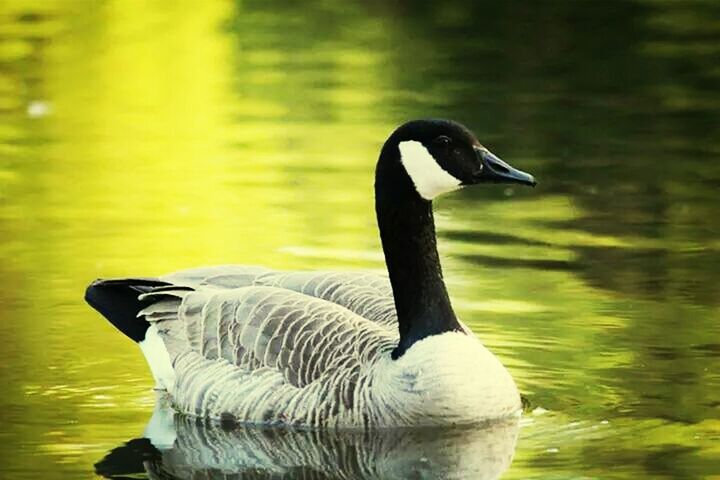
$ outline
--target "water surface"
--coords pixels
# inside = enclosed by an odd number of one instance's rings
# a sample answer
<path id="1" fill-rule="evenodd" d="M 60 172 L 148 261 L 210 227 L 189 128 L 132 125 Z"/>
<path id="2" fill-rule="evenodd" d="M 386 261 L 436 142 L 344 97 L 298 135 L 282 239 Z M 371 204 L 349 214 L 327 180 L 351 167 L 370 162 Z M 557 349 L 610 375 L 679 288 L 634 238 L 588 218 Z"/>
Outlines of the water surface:
<path id="1" fill-rule="evenodd" d="M 716 2 L 358 2 L 354 3 L 265 1 L 221 2 L 45 2 L 8 0 L 0 5 L 0 335 L 3 344 L 0 449 L 3 478 L 88 478 L 108 451 L 142 434 L 155 402 L 149 374 L 136 348 L 80 301 L 86 283 L 96 277 L 155 274 L 203 264 L 242 263 L 297 269 L 384 268 L 373 213 L 372 172 L 381 142 L 396 125 L 410 118 L 440 116 L 464 121 L 496 154 L 539 178 L 537 189 L 494 186 L 455 193 L 436 202 L 440 247 L 448 286 L 458 314 L 507 365 L 531 404 L 521 423 L 514 459 L 502 478 L 716 478 L 720 473 L 720 116 L 720 8 Z M 356 451 L 373 446 L 342 439 Z M 238 444 L 253 445 L 238 432 Z"/>

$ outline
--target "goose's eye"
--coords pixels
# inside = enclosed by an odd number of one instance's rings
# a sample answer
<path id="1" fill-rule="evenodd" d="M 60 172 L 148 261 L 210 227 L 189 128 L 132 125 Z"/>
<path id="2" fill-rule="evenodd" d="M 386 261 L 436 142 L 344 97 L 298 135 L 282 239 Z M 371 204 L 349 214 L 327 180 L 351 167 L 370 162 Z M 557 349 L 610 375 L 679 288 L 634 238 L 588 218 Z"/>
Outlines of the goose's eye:
<path id="1" fill-rule="evenodd" d="M 449 147 L 451 143 L 451 139 L 448 137 L 443 135 L 438 137 L 437 137 L 434 142 L 437 145 L 441 147 L 445 148 Z"/>

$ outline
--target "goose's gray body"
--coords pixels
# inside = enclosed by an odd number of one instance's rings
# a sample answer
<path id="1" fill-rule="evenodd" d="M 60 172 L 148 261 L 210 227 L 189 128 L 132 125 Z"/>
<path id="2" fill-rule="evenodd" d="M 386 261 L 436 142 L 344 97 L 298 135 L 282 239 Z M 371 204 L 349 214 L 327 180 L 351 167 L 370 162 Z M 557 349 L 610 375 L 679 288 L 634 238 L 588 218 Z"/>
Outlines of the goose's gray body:
<path id="1" fill-rule="evenodd" d="M 389 355 L 398 341 L 397 320 L 388 278 L 365 272 L 277 272 L 258 267 L 226 266 L 182 271 L 159 278 L 170 284 L 139 296 L 152 304 L 140 312 L 153 326 L 148 335 L 158 334 L 167 351 L 172 373 L 155 375 L 160 387 L 167 389 L 176 408 L 183 413 L 246 423 L 285 424 L 318 428 L 335 427 L 376 427 L 465 423 L 512 415 L 519 410 L 519 396 L 507 371 L 475 338 L 455 331 L 417 344 L 420 351 L 423 343 L 445 343 L 427 348 L 443 355 L 409 352 L 402 359 L 392 360 Z M 470 404 L 451 401 L 450 392 L 457 394 L 458 386 L 446 384 L 453 380 L 473 390 Z M 482 369 L 482 382 L 466 371 L 466 361 Z M 464 358 L 446 354 L 447 347 L 474 354 Z M 455 370 L 457 374 L 437 384 L 437 377 Z M 146 351 L 151 367 L 157 356 Z M 424 402 L 429 394 L 436 398 L 431 402 Z"/>
<path id="2" fill-rule="evenodd" d="M 533 177 L 506 164 L 483 147 L 469 130 L 454 122 L 439 120 L 409 121 L 393 132 L 381 149 L 375 176 L 375 210 L 389 277 L 351 272 L 278 272 L 258 267 L 228 266 L 188 270 L 156 278 L 97 281 L 86 290 L 86 300 L 129 338 L 139 343 L 159 387 L 167 390 L 175 407 L 184 413 L 245 423 L 284 424 L 314 428 L 369 428 L 407 426 L 469 424 L 515 415 L 520 412 L 520 396 L 508 371 L 455 316 L 443 278 L 436 242 L 431 200 L 437 196 L 468 185 L 503 182 L 535 185 Z"/>

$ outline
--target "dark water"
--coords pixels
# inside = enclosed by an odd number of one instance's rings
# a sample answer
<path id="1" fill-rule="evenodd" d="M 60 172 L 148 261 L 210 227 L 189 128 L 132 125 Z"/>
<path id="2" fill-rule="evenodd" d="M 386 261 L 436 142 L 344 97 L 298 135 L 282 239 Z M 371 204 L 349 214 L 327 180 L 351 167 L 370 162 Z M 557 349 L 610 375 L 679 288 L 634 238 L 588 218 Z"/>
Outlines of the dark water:
<path id="1" fill-rule="evenodd" d="M 181 421 L 176 448 L 161 459 L 148 460 L 141 448 L 120 451 L 120 466 L 153 469 L 183 478 L 244 473 L 262 478 L 423 478 L 446 477 L 502 478 L 719 478 L 720 469 L 720 3 L 708 2 L 320 2 L 45 2 L 5 0 L 0 6 L 0 335 L 2 345 L 0 413 L 0 477 L 5 478 L 88 478 L 108 451 L 142 434 L 155 402 L 149 375 L 135 347 L 80 302 L 85 283 L 98 276 L 147 275 L 216 262 L 262 264 L 277 268 L 383 268 L 372 208 L 372 171 L 380 143 L 397 124 L 414 117 L 441 116 L 466 122 L 495 153 L 540 179 L 536 190 L 490 187 L 450 194 L 435 205 L 445 273 L 457 312 L 510 369 L 531 405 L 521 421 L 513 462 L 514 431 L 398 435 L 388 438 L 220 431 Z M 326 452 L 321 464 L 307 465 L 296 452 Z M 388 468 L 364 469 L 356 458 Z"/>

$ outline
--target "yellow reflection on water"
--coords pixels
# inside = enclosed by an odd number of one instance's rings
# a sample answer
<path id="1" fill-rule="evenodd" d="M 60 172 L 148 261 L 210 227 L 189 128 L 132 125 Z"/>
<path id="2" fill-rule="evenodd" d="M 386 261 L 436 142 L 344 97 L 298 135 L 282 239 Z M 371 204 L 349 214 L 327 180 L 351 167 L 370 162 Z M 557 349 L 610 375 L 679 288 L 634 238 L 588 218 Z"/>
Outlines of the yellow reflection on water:
<path id="1" fill-rule="evenodd" d="M 141 433 L 155 400 L 146 368 L 136 348 L 81 302 L 84 286 L 96 276 L 152 275 L 195 265 L 226 263 L 262 264 L 280 268 L 384 268 L 373 215 L 372 171 L 382 141 L 395 125 L 410 117 L 456 115 L 510 151 L 499 155 L 539 173 L 540 185 L 534 192 L 490 187 L 483 194 L 459 193 L 438 202 L 437 220 L 446 277 L 458 313 L 507 364 L 524 392 L 542 407 L 567 411 L 532 420 L 528 450 L 521 450 L 510 474 L 518 478 L 541 472 L 553 442 L 573 444 L 558 457 L 570 467 L 595 460 L 582 449 L 602 441 L 612 450 L 618 438 L 600 417 L 615 414 L 628 437 L 649 418 L 648 452 L 674 436 L 685 445 L 701 444 L 705 457 L 718 449 L 708 445 L 718 422 L 705 418 L 717 407 L 708 399 L 718 375 L 704 364 L 717 356 L 717 298 L 710 295 L 717 276 L 700 255 L 719 249 L 714 229 L 714 171 L 710 162 L 684 181 L 672 175 L 645 189 L 647 168 L 638 179 L 630 168 L 619 175 L 607 158 L 596 159 L 609 180 L 592 178 L 601 188 L 586 195 L 571 182 L 589 183 L 584 169 L 558 168 L 557 151 L 583 147 L 582 139 L 592 135 L 591 151 L 606 143 L 625 147 L 617 132 L 561 123 L 548 129 L 532 115 L 561 120 L 570 108 L 564 99 L 578 100 L 581 118 L 603 117 L 592 105 L 616 105 L 621 133 L 637 122 L 619 100 L 560 90 L 555 77 L 535 79 L 548 90 L 528 93 L 526 83 L 502 85 L 502 77 L 484 77 L 466 66 L 475 64 L 495 73 L 504 67 L 494 50 L 535 57 L 520 37 L 497 38 L 500 29 L 482 42 L 465 35 L 455 44 L 444 29 L 470 22 L 466 35 L 484 31 L 464 10 L 469 5 L 433 6 L 432 14 L 326 2 L 268 7 L 262 2 L 107 2 L 7 0 L 0 4 L 0 258 L 0 338 L 6 354 L 0 377 L 9 390 L 0 401 L 6 433 L 19 452 L 3 466 L 9 472 L 87 473 L 105 451 Z M 718 96 L 698 94 L 692 85 L 661 75 L 648 89 L 673 109 L 714 106 Z M 666 60 L 688 52 L 706 56 L 714 51 L 705 40 L 679 47 L 652 40 L 636 49 Z M 698 148 L 691 157 L 718 150 L 716 143 L 680 133 L 662 136 L 662 147 Z M 635 156 L 660 170 L 677 165 L 651 150 L 659 140 L 648 133 Z M 681 34 L 688 28 L 657 9 L 646 24 Z M 610 215 L 602 216 L 613 203 L 612 182 L 625 189 Z M 511 71 L 509 77 L 524 79 L 547 73 Z M 710 20 L 700 22 L 703 32 L 716 28 Z M 467 49 L 474 58 L 453 58 Z M 553 138 L 559 129 L 567 129 L 566 138 Z M 688 423 L 661 420 L 676 415 Z M 551 8 L 572 9 L 570 1 Z"/>

